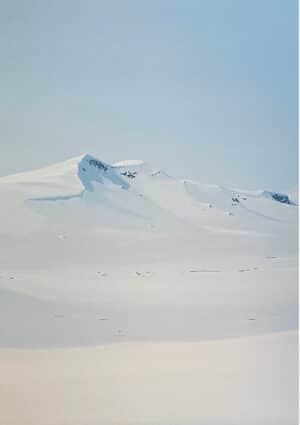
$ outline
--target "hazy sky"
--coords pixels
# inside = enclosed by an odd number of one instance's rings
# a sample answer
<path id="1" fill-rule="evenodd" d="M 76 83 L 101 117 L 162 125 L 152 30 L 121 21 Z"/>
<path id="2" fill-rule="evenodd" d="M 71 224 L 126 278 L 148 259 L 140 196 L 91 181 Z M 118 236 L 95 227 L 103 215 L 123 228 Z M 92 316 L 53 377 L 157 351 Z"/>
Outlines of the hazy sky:
<path id="1" fill-rule="evenodd" d="M 204 183 L 219 183 L 241 187 L 285 190 L 297 183 L 297 0 L 291 0 L 98 0 L 0 0 L 0 7 L 0 124 L 1 138 L 0 175 L 41 167 L 83 153 L 90 153 L 108 162 L 124 159 L 143 159 L 175 176 L 196 179 Z"/>

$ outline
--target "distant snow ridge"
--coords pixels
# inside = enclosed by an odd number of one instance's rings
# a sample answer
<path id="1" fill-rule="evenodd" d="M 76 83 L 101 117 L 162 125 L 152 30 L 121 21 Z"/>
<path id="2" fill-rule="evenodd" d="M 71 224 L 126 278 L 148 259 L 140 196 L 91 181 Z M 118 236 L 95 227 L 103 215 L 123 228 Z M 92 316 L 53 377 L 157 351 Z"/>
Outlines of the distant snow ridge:
<path id="1" fill-rule="evenodd" d="M 293 195 L 276 192 L 264 190 L 253 191 L 237 189 L 230 189 L 231 191 L 236 193 L 238 197 L 242 195 L 247 196 L 253 198 L 266 198 L 279 202 L 283 204 L 293 205 L 297 205 L 297 198 Z M 223 190 L 228 190 L 224 187 L 222 187 Z"/>
<path id="2" fill-rule="evenodd" d="M 285 204 L 292 205 L 296 205 L 296 203 L 291 200 L 287 194 L 277 193 L 278 192 L 263 191 L 263 196 L 270 198 L 278 202 Z"/>
<path id="3" fill-rule="evenodd" d="M 220 220 L 216 215 L 235 211 L 235 215 L 245 216 L 251 212 L 257 215 L 281 219 L 283 214 L 289 214 L 287 207 L 297 205 L 297 189 L 286 194 L 275 192 L 260 190 L 253 191 L 224 187 L 220 185 L 202 184 L 189 180 L 179 180 L 168 175 L 162 170 L 153 169 L 147 162 L 139 160 L 125 160 L 111 165 L 88 154 L 84 154 L 75 158 L 37 170 L 0 178 L 0 187 L 5 188 L 5 184 L 14 184 L 26 201 L 65 201 L 77 198 L 103 205 L 109 205 L 110 210 L 117 214 L 127 205 L 139 216 L 150 217 L 159 210 L 168 211 L 171 215 L 203 225 L 204 218 L 209 221 Z M 206 216 L 206 207 L 212 211 Z M 97 192 L 91 197 L 87 192 Z M 219 222 L 226 227 L 228 220 L 224 223 Z"/>

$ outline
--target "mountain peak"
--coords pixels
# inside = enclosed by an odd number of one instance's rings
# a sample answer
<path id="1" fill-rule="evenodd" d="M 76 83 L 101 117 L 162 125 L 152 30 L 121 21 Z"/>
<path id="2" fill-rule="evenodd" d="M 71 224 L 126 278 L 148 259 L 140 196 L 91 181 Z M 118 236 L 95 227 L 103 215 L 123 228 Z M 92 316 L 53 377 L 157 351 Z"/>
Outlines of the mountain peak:
<path id="1" fill-rule="evenodd" d="M 118 162 L 117 162 L 112 165 L 115 167 L 121 168 L 126 167 L 133 167 L 142 166 L 146 164 L 145 161 L 141 160 L 123 160 Z"/>
<path id="2" fill-rule="evenodd" d="M 115 172 L 112 166 L 104 162 L 99 160 L 92 156 L 88 154 L 83 156 L 78 164 L 78 175 L 85 189 L 89 191 L 93 191 L 94 189 L 92 183 L 93 182 L 103 183 L 105 179 L 109 180 L 113 183 L 120 186 L 124 189 L 128 189 L 129 185 L 120 175 Z"/>

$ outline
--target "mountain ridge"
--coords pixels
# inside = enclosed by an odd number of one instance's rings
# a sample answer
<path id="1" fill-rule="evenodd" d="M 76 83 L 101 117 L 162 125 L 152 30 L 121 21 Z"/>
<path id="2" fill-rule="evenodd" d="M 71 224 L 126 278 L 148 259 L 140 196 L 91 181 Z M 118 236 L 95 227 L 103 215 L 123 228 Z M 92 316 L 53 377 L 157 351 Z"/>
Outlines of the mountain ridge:
<path id="1" fill-rule="evenodd" d="M 55 180 L 57 177 L 65 175 L 74 177 L 78 176 L 85 190 L 94 191 L 92 182 L 99 183 L 103 183 L 103 178 L 110 180 L 115 184 L 127 190 L 131 187 L 127 179 L 134 179 L 139 171 L 154 176 L 162 176 L 175 179 L 163 171 L 155 169 L 143 160 L 124 160 L 111 164 L 101 160 L 92 155 L 85 153 L 58 163 L 32 170 L 0 177 L 0 183 L 34 183 L 34 181 Z M 275 200 L 279 202 L 293 205 L 297 205 L 296 193 L 295 187 L 294 189 L 285 193 L 281 192 L 259 189 L 261 190 L 244 190 L 237 188 L 223 187 L 225 186 L 214 184 L 202 184 L 197 181 L 189 179 L 181 179 L 182 184 L 189 183 L 212 188 L 220 188 L 229 191 L 234 195 L 235 192 L 253 197 L 263 196 Z"/>

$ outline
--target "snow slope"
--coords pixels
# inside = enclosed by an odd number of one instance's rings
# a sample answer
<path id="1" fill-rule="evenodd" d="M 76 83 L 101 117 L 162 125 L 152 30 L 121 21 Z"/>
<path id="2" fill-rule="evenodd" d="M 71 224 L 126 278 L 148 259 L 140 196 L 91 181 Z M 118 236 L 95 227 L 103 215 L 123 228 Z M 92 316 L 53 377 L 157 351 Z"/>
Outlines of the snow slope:
<path id="1" fill-rule="evenodd" d="M 133 160 L 109 164 L 90 155 L 82 155 L 64 162 L 33 171 L 0 178 L 0 348 L 0 363 L 8 391 L 0 391 L 0 400 L 5 400 L 5 423 L 12 425 L 50 423 L 62 425 L 93 424 L 189 424 L 202 423 L 225 424 L 296 424 L 296 360 L 297 298 L 298 210 L 296 189 L 283 194 L 267 189 L 252 191 L 177 179 L 143 161 Z M 42 381 L 47 382 L 44 397 L 50 405 L 46 420 L 35 402 Z M 85 397 L 73 382 L 78 382 L 81 389 L 87 381 L 90 389 Z M 156 403 L 165 397 L 165 403 L 158 409 L 151 404 L 151 398 Z M 285 374 L 279 366 L 280 362 L 289 366 Z M 148 369 L 154 355 L 156 368 Z M 15 407 L 24 404 L 21 410 Z"/>
<path id="2" fill-rule="evenodd" d="M 172 231 L 185 230 L 201 230 L 257 233 L 273 232 L 273 227 L 278 231 L 294 226 L 297 215 L 296 203 L 289 196 L 268 191 L 246 191 L 227 188 L 216 185 L 205 185 L 186 180 L 182 181 L 174 179 L 162 171 L 153 169 L 142 161 L 125 161 L 112 165 L 107 164 L 89 155 L 85 155 L 40 170 L 0 178 L 0 190 L 5 201 L 17 203 L 22 210 L 37 212 L 40 217 L 52 218 L 51 214 L 58 215 L 58 220 L 82 219 L 87 224 L 114 228 L 125 227 L 129 229 L 138 225 L 140 229 L 146 230 L 157 225 L 159 230 L 166 231 L 171 225 Z M 11 228 L 17 224 L 13 222 Z M 66 211 L 61 210 L 62 205 Z"/>

